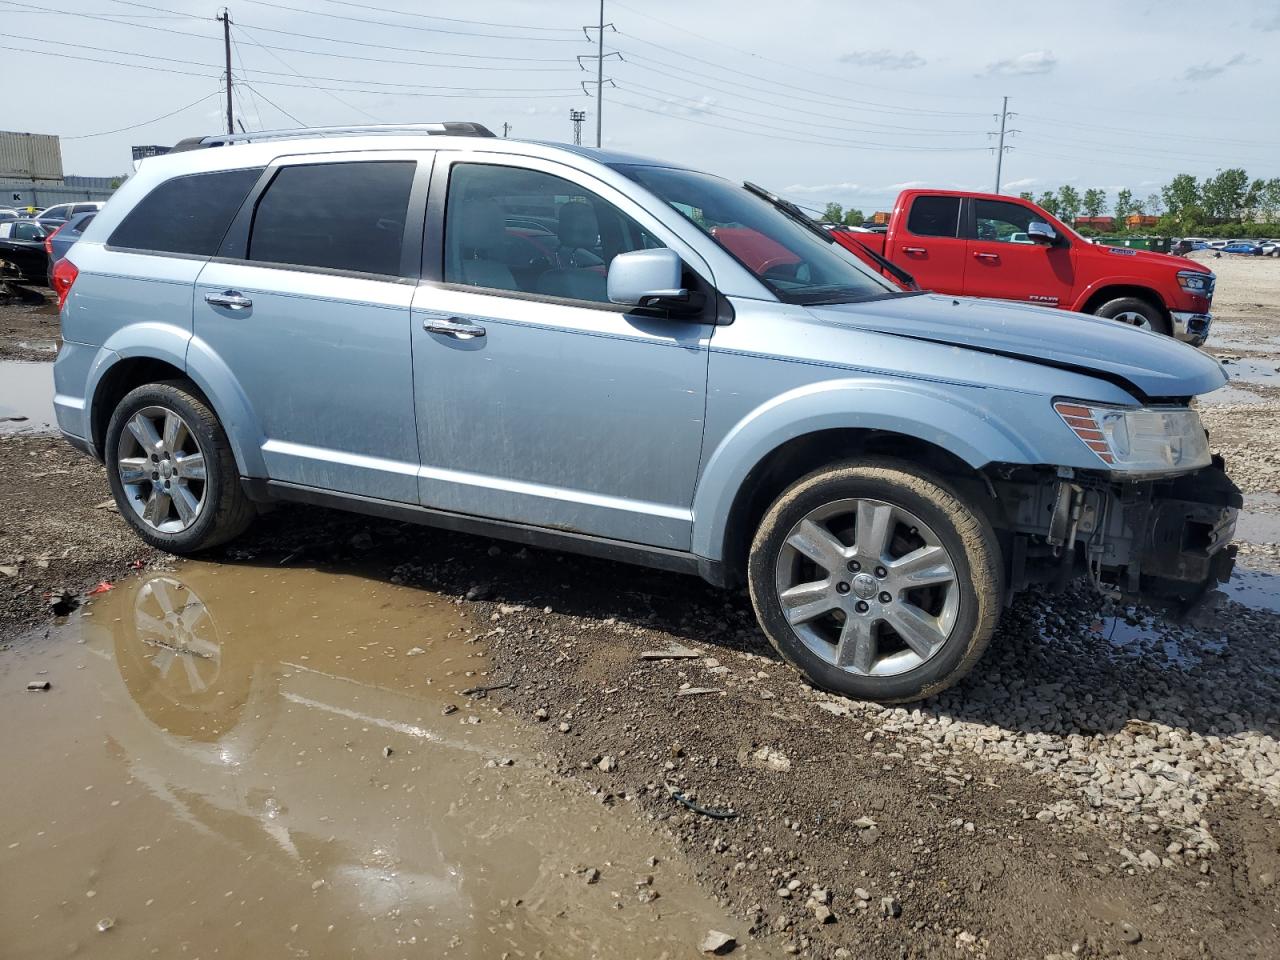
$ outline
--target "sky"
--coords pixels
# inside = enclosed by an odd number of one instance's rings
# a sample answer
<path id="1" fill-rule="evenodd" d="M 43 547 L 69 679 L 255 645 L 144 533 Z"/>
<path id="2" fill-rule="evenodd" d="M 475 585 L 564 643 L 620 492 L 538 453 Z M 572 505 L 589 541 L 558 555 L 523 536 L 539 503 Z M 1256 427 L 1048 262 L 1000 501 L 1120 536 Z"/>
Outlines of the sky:
<path id="1" fill-rule="evenodd" d="M 1084 0 L 1055 4 L 1008 0 L 605 0 L 605 86 L 601 119 L 605 147 L 669 160 L 763 185 L 809 207 L 832 201 L 866 210 L 888 209 L 898 190 L 911 186 L 991 190 L 995 182 L 994 134 L 1005 95 L 1011 112 L 1001 186 L 1004 191 L 1099 187 L 1147 196 L 1180 171 L 1203 177 L 1222 167 L 1243 166 L 1253 177 L 1280 177 L 1280 0 L 1205 5 L 1201 0 Z M 518 138 L 571 141 L 570 110 L 584 110 L 583 142 L 595 144 L 595 39 L 599 0 L 230 0 L 236 120 L 250 130 L 312 125 L 474 120 Z M 7 65 L 0 129 L 60 134 L 66 173 L 97 176 L 127 173 L 132 144 L 164 144 L 225 129 L 221 7 L 203 0 L 0 0 L 0 47 Z"/>

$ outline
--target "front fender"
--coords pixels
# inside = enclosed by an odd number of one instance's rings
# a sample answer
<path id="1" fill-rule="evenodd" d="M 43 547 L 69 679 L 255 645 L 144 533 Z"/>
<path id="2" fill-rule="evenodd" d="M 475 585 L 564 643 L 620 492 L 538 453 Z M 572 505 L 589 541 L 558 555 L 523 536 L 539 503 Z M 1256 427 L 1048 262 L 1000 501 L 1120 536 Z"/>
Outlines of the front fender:
<path id="1" fill-rule="evenodd" d="M 1169 309 L 1168 304 L 1153 285 L 1150 277 L 1143 277 L 1124 275 L 1108 275 L 1089 284 L 1077 292 L 1075 299 L 1070 309 L 1075 312 L 1084 312 L 1084 305 L 1099 291 L 1108 287 L 1125 287 L 1140 288 L 1150 294 L 1162 308 Z"/>
<path id="2" fill-rule="evenodd" d="M 123 327 L 113 333 L 99 350 L 90 367 L 86 396 L 94 398 L 95 408 L 103 378 L 119 362 L 137 358 L 156 359 L 183 370 L 207 398 L 225 431 L 242 476 L 266 477 L 266 469 L 261 450 L 262 430 L 240 385 L 227 366 L 208 344 L 181 328 L 164 323 L 139 323 Z"/>
<path id="3" fill-rule="evenodd" d="M 711 560 L 721 560 L 730 514 L 735 498 L 752 470 L 770 453 L 793 439 L 831 429 L 858 429 L 887 431 L 911 436 L 943 448 L 975 468 L 994 462 L 1030 463 L 1043 462 L 1043 452 L 1011 424 L 953 388 L 944 391 L 925 382 L 887 382 L 870 378 L 851 378 L 806 385 L 776 397 L 749 412 L 725 434 L 707 460 L 694 495 L 693 553 Z M 965 392 L 987 393 L 979 388 Z"/>

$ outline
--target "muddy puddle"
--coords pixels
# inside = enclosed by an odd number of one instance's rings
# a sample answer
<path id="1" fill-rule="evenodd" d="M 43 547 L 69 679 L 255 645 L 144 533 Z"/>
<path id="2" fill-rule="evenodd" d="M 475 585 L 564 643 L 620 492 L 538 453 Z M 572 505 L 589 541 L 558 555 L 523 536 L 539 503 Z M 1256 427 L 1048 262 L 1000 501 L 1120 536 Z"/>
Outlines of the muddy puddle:
<path id="1" fill-rule="evenodd" d="M 54 394 L 52 364 L 15 361 L 0 361 L 0 433 L 29 432 L 47 432 L 57 429 L 53 403 Z"/>
<path id="2" fill-rule="evenodd" d="M 493 684 L 479 632 L 448 598 L 357 576 L 247 565 L 188 564 L 119 583 L 42 637 L 20 642 L 0 660 L 0 765 L 5 769 L 4 815 L 0 822 L 0 952 L 9 960 L 84 955 L 107 958 L 372 957 L 694 957 L 709 928 L 746 934 L 684 876 L 671 846 L 624 810 L 612 810 L 553 776 L 534 755 L 538 730 L 463 689 Z M 26 692 L 32 680 L 51 682 L 48 692 Z M 754 944 L 734 955 L 761 956 Z"/>

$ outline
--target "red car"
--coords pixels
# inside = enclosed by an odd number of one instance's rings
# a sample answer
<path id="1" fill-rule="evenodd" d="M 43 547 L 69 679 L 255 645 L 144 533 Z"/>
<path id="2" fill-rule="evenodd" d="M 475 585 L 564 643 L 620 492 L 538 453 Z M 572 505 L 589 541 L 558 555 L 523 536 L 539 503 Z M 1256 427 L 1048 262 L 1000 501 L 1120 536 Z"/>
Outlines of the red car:
<path id="1" fill-rule="evenodd" d="M 1208 336 L 1215 275 L 1206 267 L 1183 258 L 1133 249 L 1096 245 L 1032 202 L 1008 196 L 952 191 L 909 190 L 899 194 L 885 234 L 836 229 L 832 237 L 865 260 L 867 249 L 911 273 L 922 288 L 948 294 L 1013 300 L 1107 317 L 1172 336 L 1199 347 Z"/>

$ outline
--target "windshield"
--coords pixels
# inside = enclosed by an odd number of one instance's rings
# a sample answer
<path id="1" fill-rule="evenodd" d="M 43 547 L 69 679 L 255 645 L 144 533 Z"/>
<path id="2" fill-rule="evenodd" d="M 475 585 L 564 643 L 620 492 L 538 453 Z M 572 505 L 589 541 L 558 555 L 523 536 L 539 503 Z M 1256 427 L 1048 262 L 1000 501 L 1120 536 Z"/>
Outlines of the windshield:
<path id="1" fill-rule="evenodd" d="M 647 188 L 686 217 L 752 273 L 782 301 L 803 304 L 847 302 L 895 294 L 902 291 L 870 271 L 835 242 L 806 227 L 764 199 L 722 178 L 687 170 L 621 164 L 615 169 Z"/>

